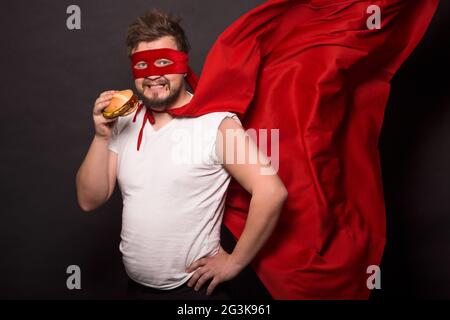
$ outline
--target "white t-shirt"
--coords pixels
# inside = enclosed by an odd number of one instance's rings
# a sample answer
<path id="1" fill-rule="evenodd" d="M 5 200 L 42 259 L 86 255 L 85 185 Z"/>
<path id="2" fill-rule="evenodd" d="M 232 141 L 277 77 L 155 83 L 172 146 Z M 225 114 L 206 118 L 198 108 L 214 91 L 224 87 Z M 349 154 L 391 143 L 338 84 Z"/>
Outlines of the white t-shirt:
<path id="1" fill-rule="evenodd" d="M 127 274 L 135 281 L 144 285 L 159 289 L 170 289 L 178 287 L 188 280 L 192 273 L 188 274 L 184 271 L 192 262 L 205 256 L 217 254 L 220 244 L 220 226 L 222 221 L 226 191 L 230 181 L 230 176 L 220 162 L 216 154 L 215 142 L 219 126 L 224 118 L 232 117 L 239 121 L 235 113 L 225 112 L 216 112 L 193 118 L 174 118 L 163 127 L 155 131 L 151 124 L 147 121 L 139 151 L 137 151 L 137 139 L 145 111 L 143 108 L 138 115 L 135 123 L 132 122 L 134 113 L 125 117 L 120 117 L 114 127 L 108 148 L 117 154 L 117 178 L 123 200 L 122 227 L 120 249 Z"/>

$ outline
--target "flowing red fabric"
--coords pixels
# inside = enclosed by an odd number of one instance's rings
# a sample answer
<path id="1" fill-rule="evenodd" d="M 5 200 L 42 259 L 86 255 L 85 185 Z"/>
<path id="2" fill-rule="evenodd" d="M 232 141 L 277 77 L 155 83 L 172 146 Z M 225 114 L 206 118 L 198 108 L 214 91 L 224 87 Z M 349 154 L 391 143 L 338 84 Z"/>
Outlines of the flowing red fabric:
<path id="1" fill-rule="evenodd" d="M 423 36 L 436 9 L 439 0 L 377 0 L 367 1 L 311 0 L 295 1 L 271 0 L 247 13 L 229 27 L 218 39 L 208 56 L 194 97 L 189 105 L 173 113 L 183 116 L 195 116 L 214 111 L 233 111 L 240 115 L 245 128 L 279 129 L 279 175 L 289 191 L 289 197 L 273 235 L 253 263 L 256 272 L 275 299 L 367 299 L 370 292 L 366 284 L 368 266 L 380 264 L 385 244 L 385 213 L 378 148 L 378 140 L 390 88 L 390 80 Z M 233 181 L 229 188 L 224 222 L 237 239 L 243 231 L 249 206 L 250 196 L 243 188 Z M 366 22 L 371 15 L 366 9 L 371 5 L 377 5 L 381 10 L 381 29 L 368 30 Z"/>

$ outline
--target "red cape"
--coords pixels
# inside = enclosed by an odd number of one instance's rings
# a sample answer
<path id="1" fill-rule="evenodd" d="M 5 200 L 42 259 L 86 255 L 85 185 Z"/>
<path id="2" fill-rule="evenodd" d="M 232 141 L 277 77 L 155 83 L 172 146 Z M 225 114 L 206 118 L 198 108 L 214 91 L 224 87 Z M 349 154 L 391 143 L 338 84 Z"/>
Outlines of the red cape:
<path id="1" fill-rule="evenodd" d="M 370 1 L 306 0 L 301 1 L 271 0 L 246 14 L 230 26 L 218 39 L 208 56 L 194 98 L 181 115 L 193 116 L 215 111 L 233 111 L 240 115 L 245 128 L 280 128 L 280 168 L 278 173 L 289 191 L 289 198 L 273 235 L 253 263 L 255 270 L 275 299 L 367 299 L 370 292 L 366 284 L 368 266 L 380 264 L 385 244 L 385 212 L 378 149 L 377 145 L 392 77 L 423 36 L 438 4 L 438 0 L 374 0 Z M 251 196 L 233 181 L 229 188 L 224 223 L 238 239 L 244 227 Z M 367 7 L 374 4 L 381 8 L 381 30 L 369 30 L 365 24 L 368 18 Z"/>

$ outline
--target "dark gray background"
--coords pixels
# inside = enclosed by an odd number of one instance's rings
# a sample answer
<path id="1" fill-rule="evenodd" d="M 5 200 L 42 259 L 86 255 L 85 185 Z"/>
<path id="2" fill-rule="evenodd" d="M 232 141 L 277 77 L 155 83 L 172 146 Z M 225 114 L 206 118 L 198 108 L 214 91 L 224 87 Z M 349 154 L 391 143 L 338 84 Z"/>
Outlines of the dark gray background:
<path id="1" fill-rule="evenodd" d="M 123 298 L 126 281 L 119 250 L 121 219 L 121 198 L 117 188 L 111 201 L 92 214 L 83 213 L 77 206 L 74 181 L 76 172 L 84 157 L 94 133 L 91 117 L 93 103 L 99 92 L 109 89 L 125 89 L 133 86 L 124 44 L 127 26 L 136 17 L 152 7 L 181 15 L 192 46 L 191 65 L 199 74 L 207 53 L 218 35 L 237 18 L 263 1 L 221 0 L 165 1 L 27 1 L 20 0 L 2 4 L 1 96 L 2 100 L 0 177 L 1 215 L 0 298 Z M 394 79 L 380 143 L 388 226 L 388 242 L 382 266 L 382 290 L 373 293 L 372 299 L 403 297 L 450 298 L 450 105 L 449 56 L 450 4 L 443 0 L 425 38 Z M 82 291 L 66 289 L 66 267 L 73 264 L 80 265 L 82 272 Z M 66 28 L 66 9 L 71 3 L 81 6 L 81 30 L 71 31 Z"/>

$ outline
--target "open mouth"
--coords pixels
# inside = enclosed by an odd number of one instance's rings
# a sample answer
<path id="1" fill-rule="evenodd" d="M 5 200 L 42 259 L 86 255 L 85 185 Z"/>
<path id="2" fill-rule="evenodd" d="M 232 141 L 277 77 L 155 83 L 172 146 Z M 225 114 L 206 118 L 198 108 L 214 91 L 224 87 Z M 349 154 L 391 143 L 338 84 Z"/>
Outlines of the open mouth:
<path id="1" fill-rule="evenodd" d="M 150 89 L 162 89 L 168 87 L 168 83 L 146 83 L 145 85 L 144 83 L 144 88 L 146 87 Z"/>

